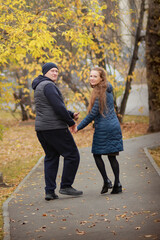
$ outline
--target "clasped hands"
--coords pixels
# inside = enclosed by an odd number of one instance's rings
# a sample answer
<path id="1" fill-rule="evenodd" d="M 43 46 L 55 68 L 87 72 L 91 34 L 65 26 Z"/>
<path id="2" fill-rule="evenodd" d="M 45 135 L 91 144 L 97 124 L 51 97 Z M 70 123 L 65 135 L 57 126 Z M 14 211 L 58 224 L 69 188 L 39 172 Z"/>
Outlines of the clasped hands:
<path id="1" fill-rule="evenodd" d="M 72 125 L 74 126 L 69 127 L 70 131 L 73 133 L 77 133 L 78 132 L 77 125 L 77 124 Z M 79 112 L 75 112 L 73 115 L 74 120 L 77 121 L 79 117 Z"/>
<path id="2" fill-rule="evenodd" d="M 78 132 L 77 125 L 77 124 L 72 125 L 74 126 L 69 127 L 70 131 L 73 133 L 77 133 Z"/>

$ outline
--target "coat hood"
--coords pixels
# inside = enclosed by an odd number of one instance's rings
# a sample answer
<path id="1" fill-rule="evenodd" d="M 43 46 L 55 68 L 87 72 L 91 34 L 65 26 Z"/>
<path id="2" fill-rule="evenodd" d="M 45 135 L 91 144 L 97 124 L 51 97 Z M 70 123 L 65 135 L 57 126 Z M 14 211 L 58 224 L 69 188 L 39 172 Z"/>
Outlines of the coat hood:
<path id="1" fill-rule="evenodd" d="M 52 82 L 53 81 L 49 79 L 49 78 L 42 75 L 40 75 L 34 79 L 32 83 L 32 88 L 35 90 L 39 83 L 43 82 L 41 81 L 46 81 L 47 80 Z"/>

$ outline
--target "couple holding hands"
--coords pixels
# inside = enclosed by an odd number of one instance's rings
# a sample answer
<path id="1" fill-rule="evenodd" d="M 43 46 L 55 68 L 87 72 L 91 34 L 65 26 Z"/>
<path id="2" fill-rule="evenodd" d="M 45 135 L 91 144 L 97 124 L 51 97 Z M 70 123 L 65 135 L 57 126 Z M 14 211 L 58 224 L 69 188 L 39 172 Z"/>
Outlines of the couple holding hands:
<path id="1" fill-rule="evenodd" d="M 34 90 L 34 96 L 36 111 L 35 128 L 38 139 L 45 153 L 44 164 L 45 188 L 45 198 L 47 201 L 59 198 L 55 192 L 56 186 L 56 180 L 59 164 L 60 155 L 64 157 L 64 162 L 59 193 L 67 195 L 79 196 L 84 193 L 72 187 L 79 164 L 80 158 L 79 152 L 72 135 L 71 132 L 76 133 L 85 127 L 94 120 L 94 133 L 92 147 L 93 156 L 97 167 L 100 172 L 103 179 L 103 184 L 101 194 L 107 193 L 108 189 L 112 189 L 111 194 L 117 194 L 122 192 L 122 186 L 119 179 L 119 164 L 116 158 L 120 151 L 123 151 L 123 143 L 121 130 L 119 121 L 115 112 L 114 107 L 113 92 L 112 85 L 107 80 L 106 71 L 100 67 L 94 67 L 90 73 L 90 85 L 93 89 L 90 100 L 87 116 L 82 120 L 78 126 L 74 123 L 78 118 L 78 113 L 74 113 L 66 109 L 61 92 L 55 83 L 56 83 L 58 76 L 58 68 L 56 64 L 51 62 L 43 64 L 42 71 L 43 75 L 40 75 L 32 81 L 32 87 Z M 113 186 L 111 181 L 107 175 L 102 155 L 107 155 L 115 178 Z"/>

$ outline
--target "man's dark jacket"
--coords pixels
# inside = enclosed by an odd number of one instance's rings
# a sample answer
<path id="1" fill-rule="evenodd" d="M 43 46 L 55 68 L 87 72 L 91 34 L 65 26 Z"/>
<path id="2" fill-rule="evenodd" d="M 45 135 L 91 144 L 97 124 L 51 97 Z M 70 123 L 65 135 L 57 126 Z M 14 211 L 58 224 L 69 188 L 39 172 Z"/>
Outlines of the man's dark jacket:
<path id="1" fill-rule="evenodd" d="M 73 112 L 67 110 L 65 106 L 61 92 L 52 80 L 42 75 L 39 75 L 38 77 L 34 79 L 32 83 L 32 87 L 34 90 L 35 109 L 36 111 L 35 130 L 38 131 L 49 130 L 58 129 L 62 129 L 66 128 L 75 124 L 74 120 L 73 119 Z"/>

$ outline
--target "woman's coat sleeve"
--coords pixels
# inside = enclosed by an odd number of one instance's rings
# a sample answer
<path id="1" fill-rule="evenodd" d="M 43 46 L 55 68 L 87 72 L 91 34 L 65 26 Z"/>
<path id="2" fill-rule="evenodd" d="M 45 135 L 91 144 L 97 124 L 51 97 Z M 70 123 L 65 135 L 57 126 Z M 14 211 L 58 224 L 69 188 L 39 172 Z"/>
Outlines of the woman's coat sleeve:
<path id="1" fill-rule="evenodd" d="M 96 99 L 94 104 L 90 112 L 80 123 L 77 127 L 78 130 L 82 129 L 88 125 L 90 123 L 100 114 L 99 111 L 99 106 L 98 99 Z"/>

